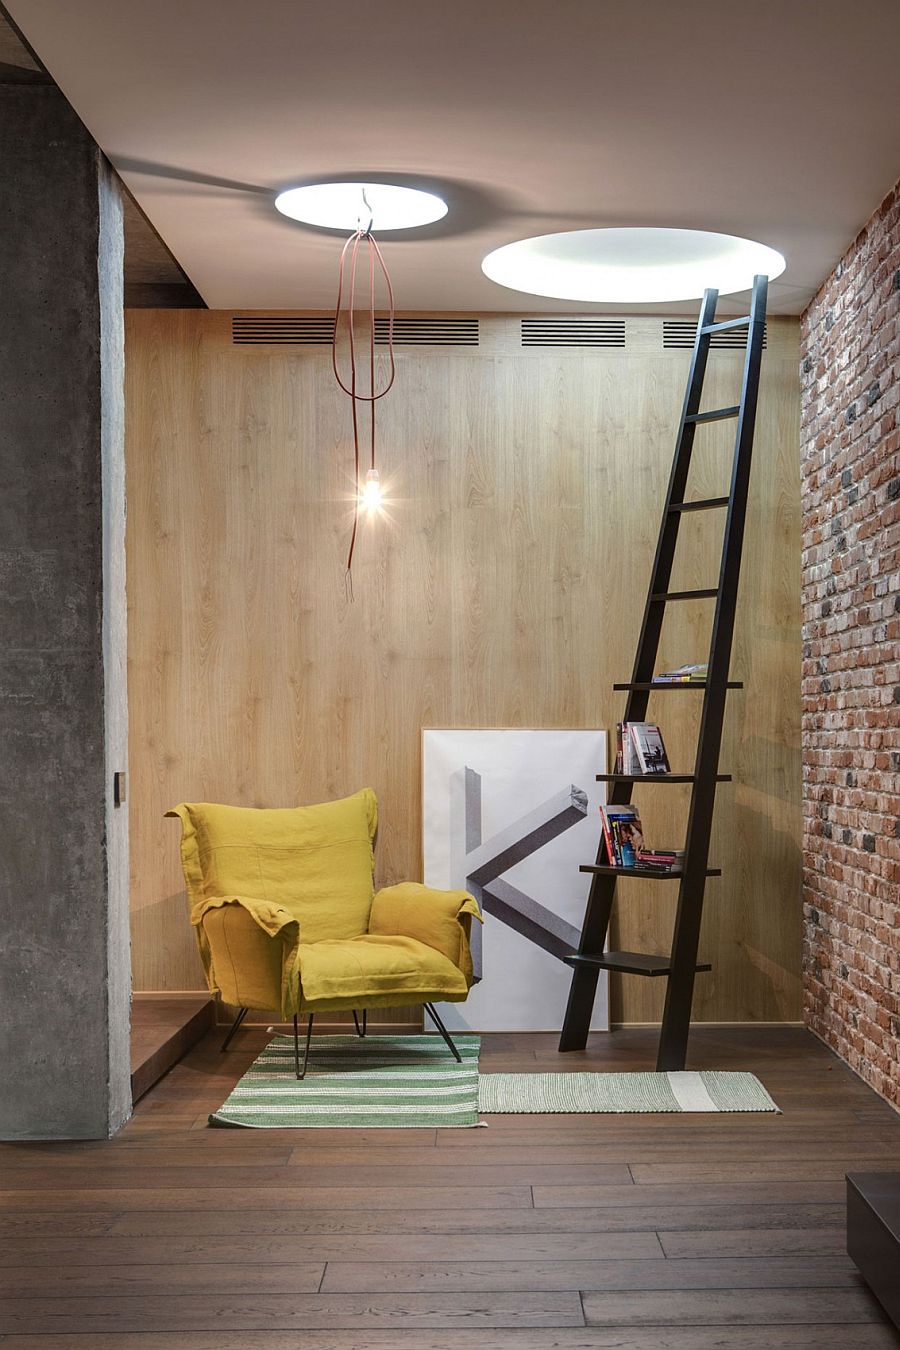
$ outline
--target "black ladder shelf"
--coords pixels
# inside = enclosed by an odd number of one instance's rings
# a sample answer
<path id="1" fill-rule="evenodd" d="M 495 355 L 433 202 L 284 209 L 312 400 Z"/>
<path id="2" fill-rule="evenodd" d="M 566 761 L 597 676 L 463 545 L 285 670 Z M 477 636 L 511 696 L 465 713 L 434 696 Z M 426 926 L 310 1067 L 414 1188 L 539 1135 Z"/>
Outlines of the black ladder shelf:
<path id="1" fill-rule="evenodd" d="M 743 540 L 766 311 L 767 277 L 755 276 L 749 316 L 715 323 L 717 290 L 706 290 L 702 302 L 672 468 L 631 681 L 613 687 L 627 692 L 624 721 L 644 721 L 651 691 L 700 690 L 704 692 L 694 774 L 651 776 L 604 774 L 597 777 L 611 784 L 610 804 L 629 804 L 635 782 L 692 782 L 692 789 L 682 867 L 673 873 L 648 872 L 639 868 L 622 869 L 604 865 L 605 852 L 602 840 L 595 865 L 583 867 L 592 877 L 578 951 L 563 959 L 574 968 L 559 1051 L 581 1050 L 586 1044 L 600 970 L 668 978 L 657 1065 L 660 1072 L 684 1069 L 696 972 L 712 968 L 697 962 L 706 876 L 720 875 L 707 864 L 717 781 L 728 781 L 718 768 L 727 690 L 743 687 L 728 679 Z M 678 878 L 679 890 L 671 955 L 604 951 L 619 877 Z M 706 681 L 689 685 L 653 682 L 666 604 L 707 597 L 715 600 Z M 718 583 L 715 589 L 671 593 L 669 587 L 680 521 L 686 513 L 719 508 L 727 511 Z M 696 426 L 731 417 L 737 421 L 729 496 L 686 501 L 685 496 Z M 712 333 L 741 326 L 748 328 L 739 405 L 704 412 L 699 409 Z"/>

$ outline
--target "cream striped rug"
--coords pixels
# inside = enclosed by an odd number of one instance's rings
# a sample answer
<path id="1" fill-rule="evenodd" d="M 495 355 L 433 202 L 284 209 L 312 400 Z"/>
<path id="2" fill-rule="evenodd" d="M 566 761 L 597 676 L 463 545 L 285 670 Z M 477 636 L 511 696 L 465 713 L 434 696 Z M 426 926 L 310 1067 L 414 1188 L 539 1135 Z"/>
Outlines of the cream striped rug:
<path id="1" fill-rule="evenodd" d="M 264 1128 L 461 1127 L 478 1125 L 478 1057 L 481 1037 L 472 1033 L 453 1036 L 463 1060 L 459 1065 L 438 1035 L 382 1036 L 372 1035 L 362 1038 L 346 1035 L 313 1036 L 306 1079 L 298 1081 L 295 1075 L 293 1036 L 277 1035 L 241 1079 L 221 1108 L 208 1118 L 211 1125 Z"/>
<path id="2" fill-rule="evenodd" d="M 479 1081 L 479 1109 L 486 1114 L 533 1113 L 779 1112 L 778 1108 L 756 1076 L 747 1072 L 708 1071 L 698 1072 L 576 1072 L 566 1073 L 482 1074 Z"/>

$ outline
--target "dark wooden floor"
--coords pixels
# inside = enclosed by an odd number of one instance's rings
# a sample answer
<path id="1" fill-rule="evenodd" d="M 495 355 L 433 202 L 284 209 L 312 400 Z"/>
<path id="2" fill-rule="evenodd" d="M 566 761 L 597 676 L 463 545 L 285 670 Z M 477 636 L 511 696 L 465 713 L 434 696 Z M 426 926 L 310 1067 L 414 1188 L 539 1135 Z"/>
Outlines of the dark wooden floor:
<path id="1" fill-rule="evenodd" d="M 478 1350 L 607 1347 L 628 1350 L 745 1350 L 751 1347 L 862 1350 L 900 1345 L 844 1253 L 844 1172 L 900 1169 L 900 1118 L 806 1033 L 793 1029 L 697 1029 L 690 1067 L 755 1069 L 785 1112 L 781 1115 L 494 1117 L 489 1128 L 472 1130 L 210 1131 L 205 1121 L 264 1042 L 264 1032 L 241 1033 L 226 1056 L 210 1034 L 144 1098 L 127 1128 L 112 1143 L 0 1145 L 1 1346 L 126 1350 Z M 557 1057 L 554 1036 L 486 1036 L 482 1064 L 486 1070 L 652 1068 L 654 1037 L 648 1030 L 595 1037 L 587 1054 Z"/>

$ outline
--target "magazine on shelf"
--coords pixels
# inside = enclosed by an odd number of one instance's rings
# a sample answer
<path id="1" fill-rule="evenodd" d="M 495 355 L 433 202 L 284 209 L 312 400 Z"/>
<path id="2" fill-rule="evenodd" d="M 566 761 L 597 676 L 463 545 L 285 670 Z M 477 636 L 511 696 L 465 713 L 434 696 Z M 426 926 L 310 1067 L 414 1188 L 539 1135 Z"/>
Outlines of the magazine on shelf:
<path id="1" fill-rule="evenodd" d="M 615 867 L 636 867 L 638 853 L 644 846 L 642 823 L 637 809 L 631 805 L 613 805 L 607 804 L 600 806 L 603 834 L 608 864 Z"/>
<path id="2" fill-rule="evenodd" d="M 670 772 L 670 767 L 659 725 L 642 722 L 628 723 L 630 735 L 638 766 L 633 772 L 648 775 L 666 774 Z"/>
<path id="3" fill-rule="evenodd" d="M 641 772 L 639 767 L 633 742 L 629 732 L 629 723 L 617 722 L 616 727 L 616 755 L 613 773 L 619 775 L 632 775 Z"/>
<path id="4" fill-rule="evenodd" d="M 677 683 L 703 682 L 707 679 L 708 669 L 707 663 L 694 663 L 680 666 L 671 671 L 661 672 L 654 676 L 654 682 Z"/>

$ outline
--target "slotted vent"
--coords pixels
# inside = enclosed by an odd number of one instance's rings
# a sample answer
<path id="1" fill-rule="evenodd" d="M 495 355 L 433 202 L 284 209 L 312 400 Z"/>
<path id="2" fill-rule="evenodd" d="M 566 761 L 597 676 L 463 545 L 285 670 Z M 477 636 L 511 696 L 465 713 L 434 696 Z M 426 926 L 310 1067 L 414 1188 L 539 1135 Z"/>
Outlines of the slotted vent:
<path id="1" fill-rule="evenodd" d="M 334 319 L 329 316 L 295 316 L 278 315 L 274 316 L 232 316 L 232 342 L 236 345 L 330 345 L 333 339 Z"/>
<path id="2" fill-rule="evenodd" d="M 578 316 L 570 318 L 545 317 L 535 318 L 522 318 L 521 323 L 521 345 L 526 347 L 539 346 L 566 347 L 594 347 L 623 348 L 626 344 L 624 319 L 590 316 Z"/>
<path id="3" fill-rule="evenodd" d="M 331 345 L 334 333 L 334 318 L 328 315 L 306 316 L 273 315 L 269 316 L 232 316 L 232 342 L 237 345 Z M 398 345 L 479 346 L 479 320 L 473 317 L 417 318 L 394 318 L 393 342 Z M 375 330 L 376 343 L 386 345 L 388 341 L 388 318 L 376 315 Z"/>
<path id="4" fill-rule="evenodd" d="M 474 317 L 395 317 L 393 328 L 393 341 L 395 345 L 479 346 L 479 319 Z M 375 342 L 383 345 L 388 343 L 388 318 L 376 316 L 375 327 Z"/>
<path id="5" fill-rule="evenodd" d="M 663 348 L 683 348 L 692 349 L 695 341 L 697 325 L 695 321 L 689 320 L 663 319 Z M 748 327 L 739 327 L 710 335 L 710 349 L 746 349 Z M 763 347 L 767 347 L 767 329 L 764 325 Z"/>

